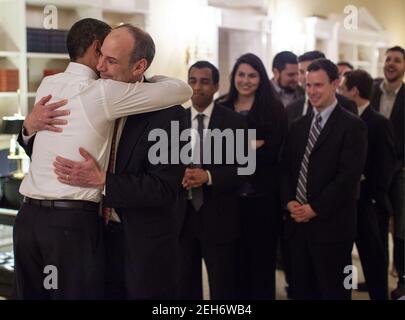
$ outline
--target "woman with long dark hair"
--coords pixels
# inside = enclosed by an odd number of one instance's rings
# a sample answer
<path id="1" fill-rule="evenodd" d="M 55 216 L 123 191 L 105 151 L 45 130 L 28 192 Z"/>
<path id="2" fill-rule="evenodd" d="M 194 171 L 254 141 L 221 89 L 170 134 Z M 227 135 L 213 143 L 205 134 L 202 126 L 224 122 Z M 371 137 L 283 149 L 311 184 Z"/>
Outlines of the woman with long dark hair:
<path id="1" fill-rule="evenodd" d="M 271 85 L 265 67 L 260 58 L 253 54 L 249 53 L 243 55 L 236 61 L 231 74 L 230 92 L 218 102 L 245 116 L 249 129 L 256 129 L 256 139 L 253 143 L 256 150 L 256 170 L 253 175 L 248 177 L 248 181 L 240 191 L 239 198 L 242 224 L 240 274 L 240 299 L 275 299 L 275 277 L 277 242 L 282 223 L 279 192 L 279 156 L 287 131 L 287 118 L 282 104 Z"/>

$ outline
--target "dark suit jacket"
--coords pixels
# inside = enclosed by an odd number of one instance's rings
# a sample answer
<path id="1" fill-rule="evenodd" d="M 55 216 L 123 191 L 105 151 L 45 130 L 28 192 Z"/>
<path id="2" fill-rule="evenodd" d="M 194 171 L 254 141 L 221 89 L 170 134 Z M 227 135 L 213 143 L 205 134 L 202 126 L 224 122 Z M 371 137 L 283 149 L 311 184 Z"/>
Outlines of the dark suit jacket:
<path id="1" fill-rule="evenodd" d="M 209 171 L 211 175 L 213 184 L 211 186 L 203 185 L 204 203 L 199 212 L 202 216 L 203 225 L 200 227 L 203 231 L 203 240 L 209 243 L 225 243 L 236 239 L 240 233 L 240 219 L 237 204 L 237 192 L 239 188 L 245 180 L 245 176 L 238 175 L 237 170 L 239 166 L 235 159 L 234 164 L 226 164 L 226 141 L 222 139 L 222 148 L 220 149 L 222 153 L 223 164 L 215 164 L 214 161 L 215 152 L 213 146 L 211 149 L 211 164 L 206 164 L 201 167 Z M 214 104 L 209 124 L 208 129 L 217 129 L 221 130 L 230 129 L 235 133 L 237 129 L 246 129 L 244 117 L 218 104 Z M 179 197 L 178 209 L 181 214 L 180 221 L 180 231 L 184 231 L 183 230 L 187 208 L 187 193 L 184 189 L 180 198 Z M 191 128 L 191 110 L 187 108 L 187 115 L 188 127 Z M 236 144 L 236 139 L 233 140 Z"/>
<path id="2" fill-rule="evenodd" d="M 318 215 L 307 223 L 296 223 L 288 214 L 286 218 L 286 238 L 290 237 L 298 230 L 304 233 L 310 241 L 325 242 L 331 242 L 350 241 L 355 239 L 356 229 L 356 204 L 358 196 L 360 179 L 365 164 L 367 149 L 367 127 L 359 118 L 344 110 L 339 104 L 330 116 L 319 137 L 310 156 L 307 179 L 307 194 L 308 202 Z M 292 124 L 284 151 L 282 164 L 283 170 L 282 198 L 284 206 L 296 199 L 296 190 L 301 164 L 306 147 L 312 120 L 312 116 L 305 116 Z"/>
<path id="3" fill-rule="evenodd" d="M 106 186 L 106 195 L 104 201 L 105 206 L 115 208 L 123 223 L 124 234 L 125 270 L 128 295 L 129 299 L 152 299 L 169 298 L 173 293 L 177 262 L 176 256 L 177 246 L 176 212 L 174 206 L 180 190 L 181 183 L 185 168 L 183 164 L 151 164 L 148 158 L 148 152 L 155 142 L 147 140 L 149 133 L 155 129 L 162 129 L 168 133 L 168 143 L 163 143 L 161 153 L 167 155 L 170 163 L 170 154 L 177 151 L 171 143 L 171 121 L 179 121 L 180 133 L 186 126 L 186 112 L 182 106 L 175 106 L 164 110 L 143 114 L 128 116 L 118 147 L 115 174 L 107 173 Z"/>
<path id="4" fill-rule="evenodd" d="M 393 132 L 391 124 L 385 117 L 381 115 L 370 106 L 362 113 L 361 118 L 366 124 L 368 128 L 368 147 L 367 158 L 364 173 L 366 180 L 362 181 L 361 186 L 361 195 L 373 198 L 376 202 L 378 208 L 378 212 L 391 215 L 393 214 L 391 202 L 388 195 L 393 177 L 397 167 L 397 156 L 396 152 Z"/>
<path id="5" fill-rule="evenodd" d="M 248 114 L 245 118 L 248 128 L 256 130 L 256 140 L 264 140 L 264 145 L 256 150 L 256 169 L 253 175 L 248 177 L 250 183 L 258 194 L 265 195 L 268 193 L 275 193 L 279 198 L 280 186 L 280 158 L 282 147 L 285 141 L 288 129 L 287 118 L 284 106 L 282 104 L 280 100 L 274 100 L 272 108 L 277 108 L 280 115 L 280 117 L 276 122 L 271 118 L 265 119 L 268 124 L 261 126 L 263 127 L 257 126 Z M 234 111 L 234 105 L 228 101 L 224 106 Z M 266 118 L 267 114 L 262 117 Z"/>
<path id="6" fill-rule="evenodd" d="M 33 150 L 33 147 L 35 139 L 35 135 L 29 140 L 27 144 L 25 144 L 22 136 L 22 132 L 20 132 L 18 136 L 17 141 L 24 150 L 29 157 L 31 158 Z"/>
<path id="7" fill-rule="evenodd" d="M 397 95 L 391 115 L 390 120 L 392 124 L 394 132 L 395 142 L 399 158 L 402 162 L 402 166 L 405 166 L 404 146 L 405 140 L 404 142 L 405 130 L 404 124 L 405 118 L 405 84 L 403 84 L 399 91 Z M 382 94 L 380 87 L 380 82 L 375 85 L 371 102 L 372 106 L 378 111 L 380 110 L 380 102 Z"/>
<path id="8" fill-rule="evenodd" d="M 302 117 L 303 110 L 305 102 L 306 97 L 305 96 L 301 98 L 296 100 L 286 107 L 286 111 L 288 120 L 288 122 L 289 128 L 293 122 L 298 119 Z M 339 94 L 336 94 L 337 99 L 340 105 L 345 109 L 353 113 L 353 114 L 357 114 L 357 108 L 355 103 L 354 102 Z M 309 100 L 308 101 L 308 105 L 307 114 L 312 113 L 312 108 L 313 108 Z"/>

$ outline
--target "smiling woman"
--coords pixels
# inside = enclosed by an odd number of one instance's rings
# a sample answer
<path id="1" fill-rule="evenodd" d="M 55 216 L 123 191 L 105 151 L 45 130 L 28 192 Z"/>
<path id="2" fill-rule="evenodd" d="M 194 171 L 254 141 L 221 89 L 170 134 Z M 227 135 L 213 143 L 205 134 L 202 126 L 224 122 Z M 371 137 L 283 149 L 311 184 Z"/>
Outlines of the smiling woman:
<path id="1" fill-rule="evenodd" d="M 275 299 L 275 268 L 277 241 L 281 227 L 281 213 L 277 193 L 279 189 L 278 178 L 279 166 L 278 157 L 287 129 L 287 122 L 284 108 L 281 102 L 276 96 L 262 61 L 255 55 L 250 53 L 241 56 L 236 62 L 232 70 L 229 93 L 219 102 L 231 109 L 244 115 L 249 129 L 256 129 L 256 171 L 239 191 L 239 206 L 242 222 L 242 242 L 244 246 L 239 267 L 240 283 L 239 294 L 241 299 Z"/>

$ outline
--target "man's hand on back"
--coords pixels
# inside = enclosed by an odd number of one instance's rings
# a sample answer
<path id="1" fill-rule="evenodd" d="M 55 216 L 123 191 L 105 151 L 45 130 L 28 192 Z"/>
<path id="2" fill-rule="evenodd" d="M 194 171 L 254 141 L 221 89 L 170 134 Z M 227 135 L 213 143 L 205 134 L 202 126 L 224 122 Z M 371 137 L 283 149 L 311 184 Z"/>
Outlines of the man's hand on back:
<path id="1" fill-rule="evenodd" d="M 80 147 L 79 151 L 82 156 L 85 160 L 83 161 L 74 161 L 61 157 L 57 157 L 54 163 L 55 172 L 59 181 L 65 184 L 86 188 L 94 188 L 103 189 L 105 184 L 106 178 L 106 172 L 101 169 L 98 164 L 96 160 L 84 149 Z"/>
<path id="2" fill-rule="evenodd" d="M 57 110 L 61 107 L 67 104 L 67 100 L 61 100 L 53 103 L 47 104 L 53 96 L 49 95 L 39 100 L 34 106 L 33 110 L 26 118 L 24 122 L 23 126 L 25 130 L 25 134 L 29 136 L 39 131 L 45 130 L 55 132 L 62 132 L 63 129 L 55 126 L 66 125 L 68 120 L 56 119 L 60 117 L 70 115 L 70 110 Z"/>

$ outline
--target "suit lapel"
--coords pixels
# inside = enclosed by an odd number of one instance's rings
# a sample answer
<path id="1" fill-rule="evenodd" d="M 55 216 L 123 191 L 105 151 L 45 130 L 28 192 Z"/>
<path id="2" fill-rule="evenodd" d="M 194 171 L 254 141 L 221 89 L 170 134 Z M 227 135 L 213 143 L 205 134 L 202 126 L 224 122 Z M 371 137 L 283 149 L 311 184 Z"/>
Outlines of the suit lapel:
<path id="1" fill-rule="evenodd" d="M 297 138 L 298 144 L 297 143 L 298 149 L 299 159 L 302 159 L 303 155 L 304 155 L 308 140 L 309 137 L 309 133 L 311 126 L 313 116 L 307 115 L 303 118 L 304 123 L 302 124 L 304 129 L 300 130 L 299 129 L 299 134 Z M 301 134 L 304 133 L 306 134 Z"/>
<path id="2" fill-rule="evenodd" d="M 374 87 L 375 93 L 371 103 L 374 108 L 378 111 L 380 111 L 380 104 L 382 93 L 381 89 L 380 89 L 379 85 L 377 85 Z"/>
<path id="3" fill-rule="evenodd" d="M 221 128 L 221 126 L 223 119 L 223 115 L 219 107 L 218 109 L 214 104 L 214 106 L 210 119 L 208 126 L 208 129 L 212 130 L 216 128 Z"/>
<path id="4" fill-rule="evenodd" d="M 116 172 L 118 173 L 122 171 L 125 167 L 130 158 L 132 151 L 142 136 L 142 134 L 146 128 L 149 123 L 147 119 L 138 115 L 134 115 L 128 117 L 122 132 L 118 148 L 117 155 Z"/>
<path id="5" fill-rule="evenodd" d="M 390 118 L 391 121 L 394 121 L 394 119 L 397 119 L 401 117 L 401 111 L 403 107 L 404 109 L 404 96 L 405 84 L 402 84 L 402 85 L 396 97 L 393 108 Z"/>
<path id="6" fill-rule="evenodd" d="M 317 149 L 321 148 L 320 147 L 326 139 L 334 127 L 337 119 L 341 110 L 339 105 L 337 105 L 332 113 L 329 118 L 321 132 L 315 145 L 312 151 L 312 155 Z"/>
<path id="7" fill-rule="evenodd" d="M 363 121 L 367 123 L 369 120 L 372 114 L 373 110 L 372 111 L 372 107 L 370 104 L 364 111 L 360 117 Z"/>
<path id="8" fill-rule="evenodd" d="M 187 121 L 186 125 L 187 123 L 187 128 L 191 128 L 191 107 L 190 107 L 186 109 L 186 116 L 187 120 L 185 121 Z"/>

